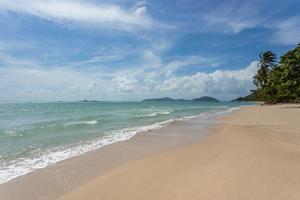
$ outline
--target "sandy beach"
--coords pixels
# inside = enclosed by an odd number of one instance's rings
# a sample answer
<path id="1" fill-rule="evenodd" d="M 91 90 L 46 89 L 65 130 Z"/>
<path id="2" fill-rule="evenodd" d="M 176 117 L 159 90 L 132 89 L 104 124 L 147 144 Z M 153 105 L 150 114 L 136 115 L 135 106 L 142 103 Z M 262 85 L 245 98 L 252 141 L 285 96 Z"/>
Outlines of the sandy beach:
<path id="1" fill-rule="evenodd" d="M 300 0 L 247 0 L 175 0 L 169 1 L 145 0 L 0 0 L 0 82 L 0 200 L 300 200 Z"/>
<path id="2" fill-rule="evenodd" d="M 198 142 L 207 137 L 212 127 L 218 123 L 220 118 L 225 115 L 216 113 L 216 115 L 212 114 L 186 120 L 173 122 L 162 128 L 137 134 L 131 139 L 106 146 L 97 150 L 91 151 L 82 155 L 70 158 L 27 174 L 0 185 L 0 199 L 18 200 L 20 199 L 29 200 L 48 199 L 53 200 L 83 185 L 117 167 L 133 161 L 142 159 L 149 156 L 156 155 L 183 147 Z"/>
<path id="3" fill-rule="evenodd" d="M 300 199 L 300 126 L 299 122 L 300 112 L 299 105 L 286 104 L 288 105 L 262 106 L 254 106 L 244 107 L 228 115 L 203 117 L 189 120 L 176 122 L 167 127 L 139 134 L 127 141 L 113 144 L 92 152 L 63 161 L 0 185 L 0 199 L 11 200 L 59 199 L 64 200 L 99 199 L 108 200 L 126 199 L 130 200 L 139 199 L 204 199 L 208 200 L 225 199 L 231 200 L 250 199 L 272 200 L 281 199 Z"/>
<path id="4" fill-rule="evenodd" d="M 216 127 L 210 137 L 201 142 L 182 148 L 128 163 L 104 174 L 87 183 L 83 186 L 60 198 L 62 200 L 97 199 L 105 199 L 109 200 L 124 199 L 132 200 L 137 199 L 170 199 L 174 200 L 185 199 L 203 199 L 210 200 L 222 199 L 235 200 L 248 199 L 265 200 L 300 199 L 300 122 L 300 107 L 296 105 L 276 105 L 261 107 L 257 106 L 245 108 L 223 119 L 223 124 Z"/>

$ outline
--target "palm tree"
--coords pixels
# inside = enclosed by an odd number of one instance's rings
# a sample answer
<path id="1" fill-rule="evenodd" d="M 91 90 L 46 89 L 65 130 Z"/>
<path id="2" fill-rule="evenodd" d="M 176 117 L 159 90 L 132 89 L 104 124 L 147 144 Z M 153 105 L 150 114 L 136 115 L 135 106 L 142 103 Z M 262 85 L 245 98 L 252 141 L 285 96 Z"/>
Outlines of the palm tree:
<path id="1" fill-rule="evenodd" d="M 254 84 L 259 88 L 264 88 L 265 84 L 266 85 L 268 78 L 269 71 L 276 65 L 276 54 L 271 51 L 265 51 L 267 52 L 260 53 L 259 57 L 260 57 L 259 65 L 259 69 L 257 73 L 254 77 Z"/>

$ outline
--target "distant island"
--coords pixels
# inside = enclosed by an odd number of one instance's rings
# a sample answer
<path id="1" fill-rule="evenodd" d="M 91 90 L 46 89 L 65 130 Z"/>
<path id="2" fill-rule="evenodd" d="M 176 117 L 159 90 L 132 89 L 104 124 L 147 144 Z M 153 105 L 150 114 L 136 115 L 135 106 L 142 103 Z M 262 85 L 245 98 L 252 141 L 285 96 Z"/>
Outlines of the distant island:
<path id="1" fill-rule="evenodd" d="M 164 102 L 177 101 L 176 99 L 173 99 L 169 97 L 164 97 L 162 98 L 158 98 L 144 99 L 143 102 Z"/>
<path id="2" fill-rule="evenodd" d="M 103 103 L 112 102 L 110 101 L 105 101 L 91 100 L 81 100 L 78 102 L 83 103 Z"/>
<path id="3" fill-rule="evenodd" d="M 219 100 L 213 97 L 208 96 L 204 96 L 202 97 L 193 99 L 192 101 L 198 101 L 213 102 L 219 102 Z"/>
<path id="4" fill-rule="evenodd" d="M 96 103 L 101 101 L 93 100 L 81 100 L 78 102 L 85 103 Z"/>
<path id="5" fill-rule="evenodd" d="M 213 97 L 206 96 L 202 96 L 204 97 L 196 98 L 191 100 L 179 99 L 175 99 L 168 97 L 158 98 L 144 99 L 143 102 L 177 102 L 186 101 L 203 102 L 219 102 L 219 100 Z"/>

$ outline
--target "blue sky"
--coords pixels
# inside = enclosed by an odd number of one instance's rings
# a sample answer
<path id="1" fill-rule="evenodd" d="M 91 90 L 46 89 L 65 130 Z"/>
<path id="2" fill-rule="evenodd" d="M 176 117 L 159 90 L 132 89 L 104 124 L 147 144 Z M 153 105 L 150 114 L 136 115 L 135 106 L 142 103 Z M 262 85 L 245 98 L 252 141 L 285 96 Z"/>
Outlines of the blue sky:
<path id="1" fill-rule="evenodd" d="M 189 99 L 209 94 L 225 101 L 245 94 L 253 87 L 252 78 L 257 68 L 257 62 L 259 51 L 271 50 L 280 55 L 300 42 L 300 0 L 223 0 L 136 0 L 103 0 L 0 0 L 0 101 L 39 101 L 92 99 L 103 100 L 139 100 L 145 98 L 166 96 Z"/>

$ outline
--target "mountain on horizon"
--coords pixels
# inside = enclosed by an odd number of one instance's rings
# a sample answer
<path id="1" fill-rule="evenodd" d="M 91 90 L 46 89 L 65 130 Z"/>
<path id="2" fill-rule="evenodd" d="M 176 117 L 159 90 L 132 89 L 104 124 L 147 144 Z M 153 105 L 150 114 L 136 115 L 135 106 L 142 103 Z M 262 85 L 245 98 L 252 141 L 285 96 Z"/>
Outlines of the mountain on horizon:
<path id="1" fill-rule="evenodd" d="M 199 98 L 195 98 L 191 100 L 179 99 L 174 99 L 169 97 L 157 98 L 145 99 L 141 102 L 166 102 L 183 101 L 188 101 L 205 102 L 219 102 L 219 100 L 213 97 L 207 96 L 203 96 Z"/>

